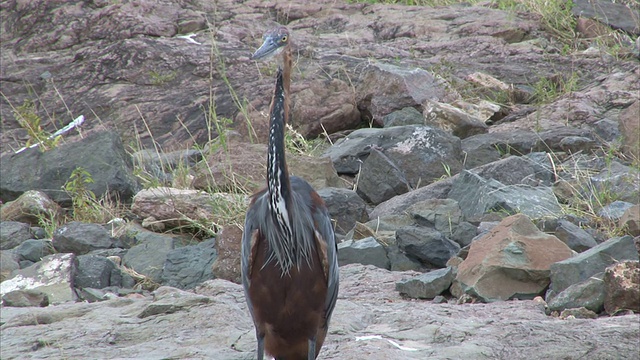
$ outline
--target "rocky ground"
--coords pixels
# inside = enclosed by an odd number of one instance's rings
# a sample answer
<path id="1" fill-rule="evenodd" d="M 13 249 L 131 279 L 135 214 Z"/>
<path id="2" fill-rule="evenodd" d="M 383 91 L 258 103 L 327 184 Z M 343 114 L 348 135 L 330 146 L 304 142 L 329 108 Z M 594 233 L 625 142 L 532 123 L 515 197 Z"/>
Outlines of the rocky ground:
<path id="1" fill-rule="evenodd" d="M 292 91 L 292 126 L 304 138 L 289 142 L 289 171 L 310 181 L 326 203 L 335 224 L 341 270 L 340 296 L 321 359 L 636 359 L 640 350 L 640 198 L 640 130 L 638 8 L 632 4 L 576 0 L 568 15 L 573 27 L 558 35 L 539 13 L 519 9 L 502 10 L 490 2 L 431 8 L 345 2 L 233 1 L 48 1 L 2 2 L 0 175 L 0 358 L 252 359 L 256 343 L 239 282 L 239 238 L 247 195 L 263 186 L 267 116 L 275 65 L 248 60 L 265 30 L 279 22 L 292 29 L 295 57 Z M 81 124 L 55 141 L 46 137 L 72 122 Z M 111 200 L 93 208 L 90 193 Z M 303 139 L 320 135 L 332 140 L 321 145 Z"/>

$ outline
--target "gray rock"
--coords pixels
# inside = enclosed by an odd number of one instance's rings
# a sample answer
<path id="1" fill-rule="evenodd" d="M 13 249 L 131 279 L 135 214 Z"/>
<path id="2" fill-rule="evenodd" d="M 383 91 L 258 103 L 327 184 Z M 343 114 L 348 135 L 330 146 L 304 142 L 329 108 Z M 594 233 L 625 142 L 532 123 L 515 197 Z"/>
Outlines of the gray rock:
<path id="1" fill-rule="evenodd" d="M 428 272 L 409 279 L 403 280 L 396 283 L 396 290 L 405 295 L 411 298 L 428 299 L 433 299 L 449 288 L 455 276 L 451 267 L 446 267 L 448 268 L 439 269 Z"/>
<path id="2" fill-rule="evenodd" d="M 466 168 L 473 168 L 499 160 L 504 155 L 510 154 L 519 155 L 527 154 L 533 151 L 537 151 L 540 146 L 540 141 L 535 133 L 523 130 L 516 130 L 508 132 L 493 132 L 489 134 L 479 134 L 468 137 L 462 140 L 462 149 L 466 156 L 465 164 Z"/>
<path id="3" fill-rule="evenodd" d="M 339 140 L 324 153 L 332 159 L 335 168 L 339 174 L 357 174 L 362 162 L 369 154 L 372 148 L 380 150 L 403 172 L 407 180 L 413 188 L 426 185 L 447 174 L 443 165 L 445 164 L 449 167 L 450 173 L 455 174 L 463 167 L 460 162 L 461 156 L 460 139 L 444 132 L 444 131 L 426 126 L 409 125 L 378 129 L 374 128 L 360 129 L 353 132 L 347 137 Z"/>
<path id="4" fill-rule="evenodd" d="M 33 239 L 33 235 L 28 224 L 23 223 L 15 221 L 0 221 L 0 250 L 6 250 L 15 248 L 23 242 L 29 239 Z"/>
<path id="5" fill-rule="evenodd" d="M 346 234 L 355 226 L 356 222 L 367 222 L 366 203 L 358 196 L 356 192 L 348 189 L 338 188 L 325 188 L 317 191 L 319 195 L 324 201 L 329 211 L 331 218 L 336 221 L 335 230 L 337 234 Z"/>
<path id="6" fill-rule="evenodd" d="M 578 226 L 568 221 L 569 220 L 559 219 L 557 223 L 554 233 L 555 236 L 566 244 L 573 250 L 577 252 L 583 252 L 597 245 L 595 238 Z"/>
<path id="7" fill-rule="evenodd" d="M 215 278 L 212 271 L 212 266 L 217 258 L 216 239 L 210 239 L 197 244 L 178 248 L 168 253 L 166 259 L 162 272 L 162 284 L 182 289 L 191 289 L 203 282 Z"/>
<path id="8" fill-rule="evenodd" d="M 394 111 L 383 117 L 383 123 L 384 127 L 400 126 L 409 125 L 424 125 L 424 117 L 422 113 L 417 110 L 413 107 L 406 107 L 400 110 Z"/>
<path id="9" fill-rule="evenodd" d="M 121 271 L 113 261 L 107 258 L 96 255 L 81 255 L 77 257 L 77 270 L 74 279 L 74 286 L 81 289 L 86 288 L 102 289 L 111 286 L 122 286 L 122 276 Z"/>
<path id="10" fill-rule="evenodd" d="M 93 133 L 78 141 L 61 144 L 50 150 L 43 152 L 36 148 L 29 149 L 17 154 L 3 155 L 0 164 L 0 168 L 3 175 L 0 179 L 0 191 L 3 201 L 12 201 L 28 190 L 41 190 L 57 203 L 64 205 L 71 205 L 71 196 L 66 192 L 60 190 L 76 168 L 81 167 L 89 173 L 93 181 L 87 185 L 87 190 L 91 191 L 98 197 L 112 194 L 117 195 L 121 201 L 128 201 L 139 189 L 139 185 L 132 171 L 132 163 L 129 155 L 125 150 L 120 137 L 114 132 L 103 131 Z"/>
<path id="11" fill-rule="evenodd" d="M 400 195 L 394 197 L 380 204 L 373 209 L 370 214 L 370 219 L 375 219 L 379 217 L 391 216 L 402 212 L 415 203 L 421 201 L 429 199 L 446 199 L 454 181 L 458 175 L 455 175 L 450 177 Z"/>
<path id="12" fill-rule="evenodd" d="M 415 223 L 411 216 L 404 214 L 397 215 L 388 215 L 380 217 L 375 218 L 365 223 L 366 226 L 376 232 L 387 231 L 395 231 L 400 228 L 404 226 L 411 225 L 415 225 Z"/>
<path id="13" fill-rule="evenodd" d="M 517 185 L 521 184 L 534 186 L 543 185 L 552 185 L 554 175 L 545 153 L 543 160 L 539 159 L 540 153 L 533 153 L 526 156 L 510 156 L 506 158 L 483 165 L 474 169 L 473 172 L 484 178 L 495 180 L 505 185 Z"/>
<path id="14" fill-rule="evenodd" d="M 640 194 L 640 171 L 631 167 L 623 165 L 613 160 L 608 166 L 599 173 L 590 178 L 590 182 L 591 186 L 587 187 L 592 191 L 610 193 L 616 194 L 618 200 L 627 202 L 636 203 Z M 592 196 L 592 194 L 588 194 L 585 196 Z"/>
<path id="15" fill-rule="evenodd" d="M 561 214 L 561 209 L 551 189 L 547 187 L 534 187 L 519 185 L 512 185 L 508 186 L 492 179 L 488 180 L 470 171 L 464 170 L 455 181 L 449 194 L 450 198 L 457 200 L 464 215 L 467 219 L 476 219 L 489 212 L 503 212 L 507 214 L 522 213 L 532 218 L 557 215 Z"/>
<path id="16" fill-rule="evenodd" d="M 2 296 L 2 306 L 19 307 L 45 307 L 49 305 L 49 300 L 47 295 L 41 291 L 29 289 L 23 290 L 17 290 L 11 291 L 7 293 Z"/>
<path id="17" fill-rule="evenodd" d="M 19 257 L 11 250 L 0 250 L 0 282 L 1 282 L 12 277 L 13 271 L 20 268 L 19 263 Z"/>
<path id="18" fill-rule="evenodd" d="M 18 256 L 20 260 L 28 260 L 32 262 L 37 262 L 41 260 L 45 256 L 50 255 L 54 253 L 54 249 L 51 240 L 41 240 L 31 239 L 25 241 L 13 250 Z"/>
<path id="19" fill-rule="evenodd" d="M 178 243 L 177 239 L 170 235 L 158 234 L 140 228 L 134 235 L 137 244 L 128 250 L 122 261 L 122 265 L 126 267 L 131 268 L 140 274 L 144 275 L 156 283 L 161 283 L 163 268 L 167 260 L 168 255 L 175 249 Z"/>
<path id="20" fill-rule="evenodd" d="M 85 254 L 93 250 L 111 248 L 115 247 L 117 240 L 111 237 L 109 232 L 102 226 L 97 224 L 73 221 L 63 225 L 55 231 L 53 239 L 53 245 L 56 251 L 63 253 L 71 252 L 77 255 Z"/>
<path id="21" fill-rule="evenodd" d="M 634 204 L 629 202 L 621 201 L 615 201 L 605 206 L 598 211 L 598 216 L 614 221 L 618 221 L 624 214 L 626 210 L 634 206 Z"/>
<path id="22" fill-rule="evenodd" d="M 27 268 L 15 271 L 15 276 L 0 283 L 0 296 L 9 292 L 19 290 L 34 290 L 42 292 L 46 294 L 51 304 L 58 304 L 70 301 L 74 301 L 76 297 L 73 287 L 73 276 L 76 266 L 75 255 L 70 253 L 64 254 L 55 254 L 46 256 L 39 262 Z"/>
<path id="23" fill-rule="evenodd" d="M 558 294 L 570 286 L 586 280 L 595 274 L 602 272 L 610 265 L 623 260 L 638 260 L 638 252 L 636 251 L 632 236 L 623 236 L 609 239 L 605 242 L 598 245 L 571 258 L 555 263 L 550 266 L 550 277 L 551 283 L 547 292 L 546 297 L 547 303 Z"/>
<path id="24" fill-rule="evenodd" d="M 357 192 L 367 201 L 375 205 L 387 200 L 395 196 L 408 192 L 411 188 L 403 173 L 384 153 L 376 149 L 371 149 L 369 155 L 364 162 L 359 173 Z"/>
<path id="25" fill-rule="evenodd" d="M 347 240 L 338 244 L 338 260 L 340 266 L 356 263 L 367 265 L 373 265 L 380 268 L 389 269 L 390 267 L 390 262 L 385 249 L 376 239 L 371 237 L 359 240 Z"/>
<path id="26" fill-rule="evenodd" d="M 400 228 L 396 233 L 396 237 L 398 245 L 408 256 L 415 258 L 424 263 L 432 266 L 442 268 L 446 266 L 447 261 L 458 253 L 460 246 L 456 243 L 448 239 L 441 233 L 433 229 L 411 226 Z"/>
<path id="27" fill-rule="evenodd" d="M 143 149 L 132 154 L 132 158 L 135 164 L 135 166 L 167 184 L 171 182 L 174 170 L 180 167 L 187 168 L 195 166 L 196 163 L 203 159 L 202 151 L 198 149 L 191 149 L 169 152 L 160 152 L 153 150 Z"/>
<path id="28" fill-rule="evenodd" d="M 574 16 L 592 18 L 604 23 L 615 29 L 621 29 L 629 33 L 640 35 L 640 28 L 638 25 L 638 14 L 637 3 L 633 9 L 633 2 L 628 2 L 628 6 L 626 2 L 617 3 L 604 0 L 574 0 L 571 10 Z"/>
<path id="29" fill-rule="evenodd" d="M 618 122 L 607 118 L 594 122 L 593 127 L 595 128 L 595 132 L 605 141 L 612 142 L 620 138 L 621 134 L 618 128 Z"/>
<path id="30" fill-rule="evenodd" d="M 599 314 L 604 309 L 605 291 L 605 287 L 603 279 L 604 273 L 598 273 L 579 283 L 572 285 L 565 289 L 552 299 L 548 304 L 551 311 L 561 311 L 567 309 L 583 307 Z"/>
<path id="31" fill-rule="evenodd" d="M 462 213 L 457 201 L 450 199 L 430 199 L 416 203 L 408 208 L 406 212 L 413 218 L 415 223 L 421 226 L 428 227 L 432 227 L 446 236 L 450 237 L 457 226 L 463 219 Z"/>
<path id="32" fill-rule="evenodd" d="M 463 221 L 454 228 L 454 231 L 450 238 L 457 243 L 462 247 L 468 246 L 477 235 L 478 228 L 474 225 L 468 222 Z"/>

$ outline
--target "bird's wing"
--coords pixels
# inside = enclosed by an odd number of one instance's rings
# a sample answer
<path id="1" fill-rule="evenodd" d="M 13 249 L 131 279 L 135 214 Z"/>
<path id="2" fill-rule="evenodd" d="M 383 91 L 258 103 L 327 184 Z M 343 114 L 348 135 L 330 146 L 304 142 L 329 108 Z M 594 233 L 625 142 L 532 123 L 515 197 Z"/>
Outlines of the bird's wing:
<path id="1" fill-rule="evenodd" d="M 241 249 L 241 276 L 245 294 L 251 315 L 253 315 L 253 306 L 249 300 L 248 293 L 252 268 L 255 258 L 255 247 L 259 233 L 258 221 L 256 211 L 257 206 L 254 201 L 246 213 Z"/>
<path id="2" fill-rule="evenodd" d="M 327 322 L 330 318 L 336 303 L 339 285 L 339 273 L 337 255 L 337 246 L 332 225 L 330 216 L 326 207 L 322 206 L 317 208 L 313 215 L 316 226 L 315 234 L 317 247 L 320 251 L 323 267 L 328 283 L 327 297 L 325 302 L 326 316 Z"/>

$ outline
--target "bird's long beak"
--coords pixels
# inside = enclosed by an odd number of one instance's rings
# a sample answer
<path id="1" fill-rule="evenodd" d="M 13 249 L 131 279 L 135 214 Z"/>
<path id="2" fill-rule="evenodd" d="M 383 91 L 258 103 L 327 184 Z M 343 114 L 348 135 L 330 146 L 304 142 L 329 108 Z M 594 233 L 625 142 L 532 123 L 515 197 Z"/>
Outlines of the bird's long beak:
<path id="1" fill-rule="evenodd" d="M 281 49 L 275 41 L 270 37 L 266 37 L 263 43 L 257 51 L 252 55 L 251 59 L 256 60 L 269 58 L 279 53 Z"/>

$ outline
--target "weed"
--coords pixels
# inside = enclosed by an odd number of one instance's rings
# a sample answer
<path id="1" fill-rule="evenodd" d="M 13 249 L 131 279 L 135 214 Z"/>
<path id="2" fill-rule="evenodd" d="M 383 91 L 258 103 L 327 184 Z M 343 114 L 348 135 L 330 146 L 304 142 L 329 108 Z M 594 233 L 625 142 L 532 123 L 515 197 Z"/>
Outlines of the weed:
<path id="1" fill-rule="evenodd" d="M 28 147 L 33 144 L 38 144 L 42 152 L 52 149 L 57 146 L 62 137 L 60 136 L 53 137 L 50 133 L 44 130 L 41 126 L 41 118 L 37 114 L 35 110 L 35 104 L 30 99 L 26 99 L 22 105 L 13 108 L 13 111 L 20 126 L 27 131 L 29 138 L 25 147 Z"/>
<path id="2" fill-rule="evenodd" d="M 158 71 L 153 70 L 149 72 L 149 75 L 151 79 L 151 83 L 154 85 L 162 85 L 168 83 L 172 81 L 176 78 L 177 74 L 175 71 L 162 72 L 158 72 Z"/>

